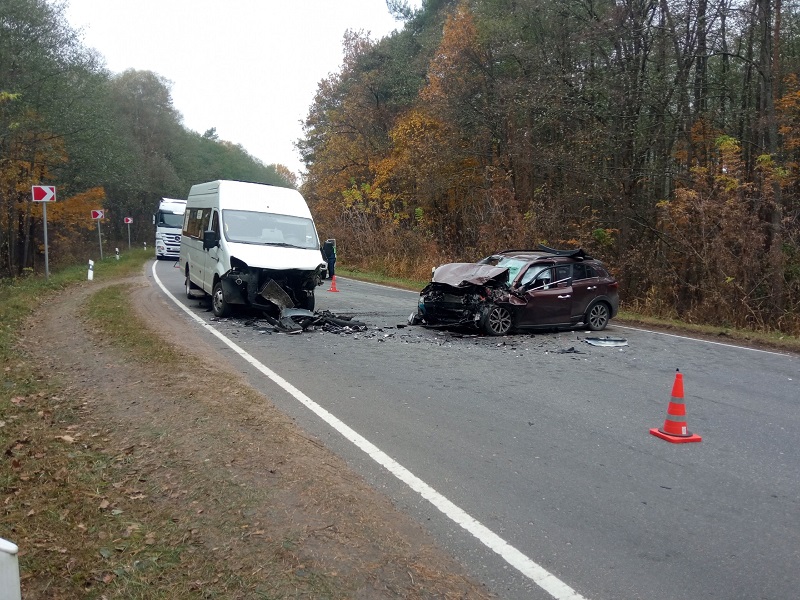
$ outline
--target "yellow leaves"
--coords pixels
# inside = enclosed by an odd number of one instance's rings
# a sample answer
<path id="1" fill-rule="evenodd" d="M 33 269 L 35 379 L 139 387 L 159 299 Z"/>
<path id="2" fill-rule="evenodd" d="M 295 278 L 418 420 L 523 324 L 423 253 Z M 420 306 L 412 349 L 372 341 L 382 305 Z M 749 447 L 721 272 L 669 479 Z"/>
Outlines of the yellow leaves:
<path id="1" fill-rule="evenodd" d="M 461 2 L 454 13 L 448 17 L 444 26 L 442 39 L 436 53 L 429 66 L 428 75 L 428 85 L 420 93 L 421 98 L 426 101 L 432 101 L 447 95 L 447 88 L 452 87 L 463 81 L 467 70 L 469 56 L 477 53 L 477 30 L 473 16 L 466 2 Z"/>
<path id="2" fill-rule="evenodd" d="M 739 154 L 741 151 L 741 146 L 738 140 L 730 136 L 723 135 L 716 138 L 715 143 L 720 152 L 727 154 Z"/>
<path id="3" fill-rule="evenodd" d="M 102 208 L 105 201 L 105 190 L 101 187 L 96 187 L 68 198 L 50 204 L 47 209 L 48 213 L 48 223 L 64 226 L 59 230 L 63 236 L 81 230 L 90 230 L 95 226 L 91 218 L 91 210 Z M 33 208 L 33 214 L 40 215 L 43 208 L 37 202 Z"/>

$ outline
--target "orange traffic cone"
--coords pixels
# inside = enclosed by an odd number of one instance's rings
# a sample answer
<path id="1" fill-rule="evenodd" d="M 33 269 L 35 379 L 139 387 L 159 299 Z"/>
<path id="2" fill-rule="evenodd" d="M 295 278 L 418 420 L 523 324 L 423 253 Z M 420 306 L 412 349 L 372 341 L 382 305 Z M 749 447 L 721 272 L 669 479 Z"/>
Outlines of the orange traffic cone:
<path id="1" fill-rule="evenodd" d="M 327 290 L 330 292 L 339 292 L 339 291 L 336 287 L 336 278 L 334 274 L 331 279 L 331 285 L 329 289 Z"/>
<path id="2" fill-rule="evenodd" d="M 651 434 L 672 443 L 680 443 L 699 442 L 702 440 L 701 436 L 689 432 L 687 427 L 685 406 L 684 402 L 683 377 L 681 373 L 677 371 L 672 393 L 672 397 L 668 406 L 667 415 L 663 427 L 658 429 L 654 428 L 649 429 Z"/>

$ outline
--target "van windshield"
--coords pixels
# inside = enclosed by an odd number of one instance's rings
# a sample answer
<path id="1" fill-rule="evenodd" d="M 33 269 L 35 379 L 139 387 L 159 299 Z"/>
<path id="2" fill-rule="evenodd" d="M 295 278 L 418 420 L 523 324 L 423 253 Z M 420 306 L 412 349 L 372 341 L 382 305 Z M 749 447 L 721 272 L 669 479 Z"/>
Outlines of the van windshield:
<path id="1" fill-rule="evenodd" d="M 226 209 L 222 211 L 223 234 L 229 242 L 293 247 L 319 250 L 319 242 L 312 219 L 307 218 L 259 212 Z"/>

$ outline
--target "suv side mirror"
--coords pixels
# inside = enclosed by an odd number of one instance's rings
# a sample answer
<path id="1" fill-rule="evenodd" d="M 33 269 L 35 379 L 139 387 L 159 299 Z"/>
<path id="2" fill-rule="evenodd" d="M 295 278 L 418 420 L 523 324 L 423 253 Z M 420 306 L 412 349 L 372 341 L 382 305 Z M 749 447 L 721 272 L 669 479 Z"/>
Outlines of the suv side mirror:
<path id="1" fill-rule="evenodd" d="M 203 249 L 205 250 L 219 246 L 219 238 L 217 232 L 210 230 L 204 232 L 203 237 Z"/>

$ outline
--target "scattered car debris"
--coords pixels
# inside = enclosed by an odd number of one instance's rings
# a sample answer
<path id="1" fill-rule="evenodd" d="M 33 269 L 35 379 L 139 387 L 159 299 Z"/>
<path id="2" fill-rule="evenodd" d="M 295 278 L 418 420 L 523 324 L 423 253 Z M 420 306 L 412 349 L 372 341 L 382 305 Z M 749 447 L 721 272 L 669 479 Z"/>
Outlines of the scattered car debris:
<path id="1" fill-rule="evenodd" d="M 616 338 L 607 336 L 605 337 L 598 337 L 584 338 L 584 342 L 594 346 L 609 347 L 617 347 L 628 346 L 627 340 L 623 338 Z"/>
<path id="2" fill-rule="evenodd" d="M 348 316 L 336 315 L 328 311 L 313 312 L 307 309 L 291 308 L 284 308 L 277 319 L 265 314 L 264 319 L 271 324 L 276 332 L 294 334 L 314 328 L 320 328 L 325 331 L 335 333 L 351 333 L 367 330 L 367 324 L 354 320 Z"/>
<path id="3" fill-rule="evenodd" d="M 578 350 L 573 346 L 573 347 L 568 348 L 559 350 L 558 353 L 563 354 L 585 354 L 585 353 Z"/>

